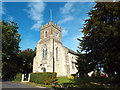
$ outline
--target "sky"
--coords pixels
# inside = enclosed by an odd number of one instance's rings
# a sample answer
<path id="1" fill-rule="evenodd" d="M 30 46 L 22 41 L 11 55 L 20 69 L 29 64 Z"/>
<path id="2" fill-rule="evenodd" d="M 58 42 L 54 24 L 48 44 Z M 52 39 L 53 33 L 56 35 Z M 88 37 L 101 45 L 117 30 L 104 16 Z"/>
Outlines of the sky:
<path id="1" fill-rule="evenodd" d="M 2 20 L 5 20 L 6 22 L 13 21 L 18 24 L 19 29 L 18 30 L 21 36 L 20 49 L 20 50 L 24 50 L 28 48 L 34 49 L 35 48 L 37 43 L 40 39 L 40 26 L 45 24 L 49 22 L 50 20 L 50 8 L 52 11 L 52 18 L 53 22 L 62 28 L 62 44 L 68 48 L 72 50 L 76 51 L 79 44 L 79 42 L 76 38 L 80 38 L 84 35 L 80 32 L 82 30 L 84 22 L 85 19 L 89 18 L 87 13 L 92 9 L 94 9 L 91 7 L 94 7 L 95 3 L 93 2 L 5 2 L 3 3 L 2 4 L 2 9 L 0 12 L 1 15 L 2 13 Z"/>

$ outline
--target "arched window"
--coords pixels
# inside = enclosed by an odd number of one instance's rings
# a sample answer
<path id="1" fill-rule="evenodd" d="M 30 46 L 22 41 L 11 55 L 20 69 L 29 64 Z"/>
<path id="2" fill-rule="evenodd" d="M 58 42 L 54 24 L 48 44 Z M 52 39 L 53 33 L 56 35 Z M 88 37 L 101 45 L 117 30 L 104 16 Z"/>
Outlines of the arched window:
<path id="1" fill-rule="evenodd" d="M 45 48 L 45 61 L 47 58 L 47 48 Z"/>
<path id="2" fill-rule="evenodd" d="M 47 31 L 44 32 L 44 37 L 47 37 Z"/>
<path id="3" fill-rule="evenodd" d="M 43 68 L 43 72 L 46 72 L 46 70 L 47 69 Z"/>
<path id="4" fill-rule="evenodd" d="M 47 58 L 47 47 L 48 46 L 44 45 L 42 51 L 42 56 L 43 60 L 46 60 Z"/>
<path id="5" fill-rule="evenodd" d="M 72 65 L 72 69 L 76 68 L 75 67 L 75 64 L 73 60 L 73 56 L 71 61 Z"/>
<path id="6" fill-rule="evenodd" d="M 42 51 L 42 57 L 44 61 L 44 47 Z"/>
<path id="7" fill-rule="evenodd" d="M 46 72 L 46 68 L 44 67 L 43 67 L 40 69 L 44 71 L 42 72 Z"/>
<path id="8" fill-rule="evenodd" d="M 75 64 L 72 60 L 72 69 L 76 68 L 75 67 Z"/>
<path id="9" fill-rule="evenodd" d="M 58 46 L 56 49 L 56 60 L 58 60 Z"/>

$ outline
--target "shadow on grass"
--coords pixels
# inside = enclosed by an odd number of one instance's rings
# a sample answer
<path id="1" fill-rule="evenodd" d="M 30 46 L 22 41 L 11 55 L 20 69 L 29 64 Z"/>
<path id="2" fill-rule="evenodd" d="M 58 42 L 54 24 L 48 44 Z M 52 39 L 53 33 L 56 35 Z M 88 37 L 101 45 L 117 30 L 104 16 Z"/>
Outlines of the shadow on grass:
<path id="1" fill-rule="evenodd" d="M 74 79 L 70 79 L 69 78 L 70 82 L 60 83 L 58 85 L 58 83 L 54 86 L 53 87 L 54 89 L 59 90 L 80 90 L 78 89 L 83 90 L 81 89 L 88 90 L 92 90 L 99 89 L 102 90 L 100 89 L 104 90 L 108 89 L 113 90 L 119 90 L 120 88 L 119 86 L 120 84 L 115 84 L 114 86 L 113 82 L 111 85 L 110 81 L 111 83 L 111 79 L 105 78 L 82 78 L 84 79 L 80 78 L 75 78 L 77 79 L 72 80 Z"/>

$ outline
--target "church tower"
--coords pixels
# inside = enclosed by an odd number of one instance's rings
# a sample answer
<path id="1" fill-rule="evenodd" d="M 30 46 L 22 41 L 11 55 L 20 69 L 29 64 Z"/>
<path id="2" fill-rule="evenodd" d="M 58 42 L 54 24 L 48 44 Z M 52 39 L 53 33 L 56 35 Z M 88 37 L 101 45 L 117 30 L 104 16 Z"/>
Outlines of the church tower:
<path id="1" fill-rule="evenodd" d="M 61 28 L 59 26 L 58 27 L 56 23 L 55 25 L 53 21 L 50 21 L 50 22 L 46 24 L 43 26 L 41 26 L 40 35 L 40 41 L 43 42 L 41 41 L 46 41 L 50 38 L 54 38 L 57 42 L 61 43 L 62 36 L 61 35 Z"/>

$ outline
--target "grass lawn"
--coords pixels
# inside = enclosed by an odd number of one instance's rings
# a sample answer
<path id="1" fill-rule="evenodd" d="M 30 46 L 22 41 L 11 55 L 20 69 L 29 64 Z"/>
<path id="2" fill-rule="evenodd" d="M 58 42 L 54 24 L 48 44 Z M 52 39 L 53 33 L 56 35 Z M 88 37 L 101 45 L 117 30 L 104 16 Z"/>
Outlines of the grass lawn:
<path id="1" fill-rule="evenodd" d="M 68 83 L 72 81 L 66 77 L 57 77 L 59 83 Z"/>

